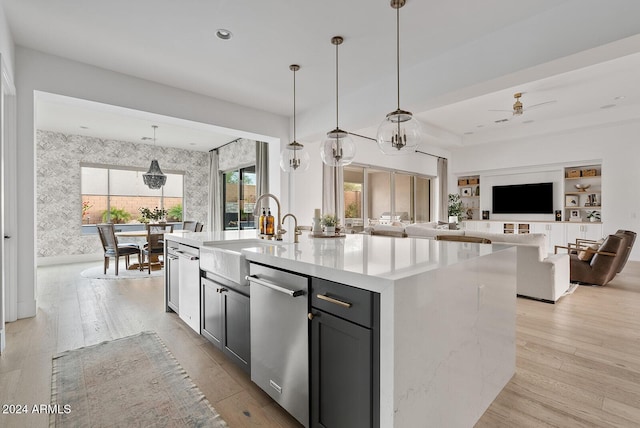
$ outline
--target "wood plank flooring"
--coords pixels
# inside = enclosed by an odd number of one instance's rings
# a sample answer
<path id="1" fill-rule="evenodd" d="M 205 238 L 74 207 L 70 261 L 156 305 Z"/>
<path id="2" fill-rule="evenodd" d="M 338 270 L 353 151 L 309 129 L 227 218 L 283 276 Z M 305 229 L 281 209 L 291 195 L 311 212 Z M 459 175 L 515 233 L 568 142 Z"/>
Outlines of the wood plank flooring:
<path id="1" fill-rule="evenodd" d="M 624 272 L 606 287 L 581 287 L 554 305 L 523 299 L 517 299 L 517 372 L 478 422 L 477 427 L 640 427 L 640 262 L 629 262 Z M 94 264 L 76 264 L 39 268 L 38 273 L 38 313 L 36 317 L 7 324 L 7 350 L 0 358 L 0 404 L 48 404 L 50 400 L 51 356 L 65 350 L 90 345 L 147 330 L 156 331 L 192 379 L 231 427 L 294 427 L 299 425 L 205 339 L 193 332 L 173 313 L 164 313 L 162 305 L 162 278 L 123 280 L 91 280 L 80 277 L 79 272 Z M 48 415 L 39 414 L 17 415 L 0 414 L 0 427 L 48 427 Z"/>

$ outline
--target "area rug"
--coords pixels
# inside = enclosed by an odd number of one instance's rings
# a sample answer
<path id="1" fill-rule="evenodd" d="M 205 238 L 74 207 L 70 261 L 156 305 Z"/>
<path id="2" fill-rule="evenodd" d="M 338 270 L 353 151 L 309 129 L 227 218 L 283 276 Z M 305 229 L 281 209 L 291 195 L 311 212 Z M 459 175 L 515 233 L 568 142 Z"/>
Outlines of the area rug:
<path id="1" fill-rule="evenodd" d="M 224 427 L 228 426 L 193 383 L 156 334 L 152 332 L 144 332 L 139 334 L 61 353 L 53 357 L 51 408 L 58 409 L 50 415 L 50 427 Z"/>
<path id="2" fill-rule="evenodd" d="M 164 275 L 164 270 L 161 269 L 153 270 L 153 267 L 150 275 L 147 269 L 141 271 L 138 269 L 126 269 L 125 265 L 121 264 L 119 267 L 119 273 L 116 277 L 113 264 L 111 264 L 106 274 L 103 273 L 104 269 L 102 265 L 86 269 L 79 274 L 84 278 L 95 279 L 133 279 L 155 277 Z"/>

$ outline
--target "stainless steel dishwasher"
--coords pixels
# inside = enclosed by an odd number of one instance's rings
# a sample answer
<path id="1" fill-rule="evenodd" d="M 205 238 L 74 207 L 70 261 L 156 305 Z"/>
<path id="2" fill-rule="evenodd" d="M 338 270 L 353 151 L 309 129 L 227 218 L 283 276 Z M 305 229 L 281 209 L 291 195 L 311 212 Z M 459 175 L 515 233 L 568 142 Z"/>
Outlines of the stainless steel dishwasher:
<path id="1" fill-rule="evenodd" d="M 250 312 L 251 340 L 251 379 L 295 418 L 307 428 L 309 424 L 309 375 L 308 352 L 308 278 L 298 275 L 251 263 L 249 276 L 251 297 Z"/>

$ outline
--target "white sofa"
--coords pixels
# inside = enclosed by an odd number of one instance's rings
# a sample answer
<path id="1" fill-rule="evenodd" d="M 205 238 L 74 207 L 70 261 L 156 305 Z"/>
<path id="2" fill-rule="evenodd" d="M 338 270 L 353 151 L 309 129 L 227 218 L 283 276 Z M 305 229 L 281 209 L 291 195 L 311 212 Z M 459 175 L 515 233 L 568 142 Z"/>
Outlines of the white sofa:
<path id="1" fill-rule="evenodd" d="M 507 243 L 517 245 L 517 295 L 553 303 L 557 301 L 570 288 L 570 258 L 568 254 L 547 254 L 547 238 L 545 234 L 507 234 L 476 232 L 461 230 L 450 230 L 435 222 L 405 225 L 378 225 L 368 228 L 367 233 L 374 235 L 378 235 L 435 239 L 436 235 L 465 235 L 489 239 L 493 243 Z"/>

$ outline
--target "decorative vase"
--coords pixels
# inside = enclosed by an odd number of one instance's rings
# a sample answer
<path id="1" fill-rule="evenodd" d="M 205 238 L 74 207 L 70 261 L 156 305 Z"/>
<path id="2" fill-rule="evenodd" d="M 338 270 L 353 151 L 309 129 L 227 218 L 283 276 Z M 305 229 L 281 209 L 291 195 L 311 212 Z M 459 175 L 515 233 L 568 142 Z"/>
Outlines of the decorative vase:
<path id="1" fill-rule="evenodd" d="M 318 234 L 322 233 L 322 229 L 320 216 L 312 219 L 313 223 L 312 229 L 312 233 L 317 235 Z"/>
<path id="2" fill-rule="evenodd" d="M 335 235 L 335 226 L 325 226 L 324 229 L 324 235 L 327 236 L 331 236 Z"/>

